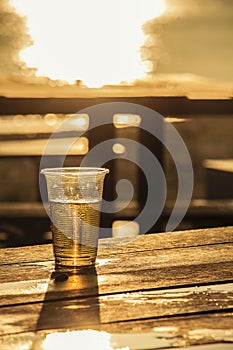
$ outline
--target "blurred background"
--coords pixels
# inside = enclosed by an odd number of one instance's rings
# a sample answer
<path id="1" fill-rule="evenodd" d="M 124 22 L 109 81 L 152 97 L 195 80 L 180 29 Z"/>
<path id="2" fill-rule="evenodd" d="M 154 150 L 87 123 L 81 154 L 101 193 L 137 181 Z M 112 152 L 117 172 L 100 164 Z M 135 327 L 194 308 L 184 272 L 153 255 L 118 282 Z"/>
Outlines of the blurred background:
<path id="1" fill-rule="evenodd" d="M 177 230 L 228 225 L 233 225 L 233 117 L 232 89 L 233 73 L 233 2 L 229 0 L 123 0 L 89 0 L 85 1 L 75 0 L 0 0 L 0 201 L 0 247 L 15 246 L 51 242 L 51 236 L 48 218 L 41 203 L 39 189 L 39 167 L 41 155 L 49 137 L 62 122 L 83 108 L 105 102 L 134 102 L 151 108 L 164 115 L 163 138 L 169 138 L 166 127 L 167 123 L 172 123 L 183 139 L 190 153 L 194 170 L 194 185 L 192 201 L 186 215 Z M 160 218 L 150 231 L 159 232 L 164 230 L 177 196 L 177 175 L 173 159 L 162 145 L 140 131 L 140 116 L 132 116 L 126 110 L 124 115 L 112 119 L 112 125 L 106 130 L 87 131 L 92 116 L 77 113 L 76 127 L 87 133 L 74 145 L 66 159 L 66 166 L 78 166 L 90 149 L 107 137 L 127 137 L 145 144 L 156 155 L 164 170 L 167 182 L 167 196 L 164 210 Z M 125 210 L 112 217 L 104 217 L 104 225 L 113 227 L 113 236 L 138 235 L 141 229 L 134 223 L 125 230 L 123 225 L 136 217 L 145 204 L 147 187 L 145 179 L 135 164 L 118 159 L 109 163 L 111 174 L 107 183 L 108 192 L 104 196 L 110 200 L 115 198 L 114 188 L 119 179 L 128 178 L 134 186 L 135 193 L 132 201 Z M 72 129 L 65 133 L 57 135 L 61 143 L 66 143 L 72 135 Z M 113 153 L 123 154 L 128 150 L 116 143 Z M 49 155 L 48 166 L 56 165 L 56 155 Z"/>

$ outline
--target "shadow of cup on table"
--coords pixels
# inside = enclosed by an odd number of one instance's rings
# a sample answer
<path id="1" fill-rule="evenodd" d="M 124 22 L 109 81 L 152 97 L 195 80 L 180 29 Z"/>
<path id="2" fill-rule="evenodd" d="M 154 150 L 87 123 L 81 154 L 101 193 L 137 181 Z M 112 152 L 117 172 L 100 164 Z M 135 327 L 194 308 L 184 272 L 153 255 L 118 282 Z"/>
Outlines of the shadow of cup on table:
<path id="1" fill-rule="evenodd" d="M 98 295 L 98 286 L 97 275 L 95 266 L 89 266 L 87 267 L 73 268 L 56 269 L 52 272 L 39 317 L 36 326 L 36 331 L 51 330 L 59 330 L 82 329 L 90 328 L 91 326 L 100 324 L 100 317 Z"/>

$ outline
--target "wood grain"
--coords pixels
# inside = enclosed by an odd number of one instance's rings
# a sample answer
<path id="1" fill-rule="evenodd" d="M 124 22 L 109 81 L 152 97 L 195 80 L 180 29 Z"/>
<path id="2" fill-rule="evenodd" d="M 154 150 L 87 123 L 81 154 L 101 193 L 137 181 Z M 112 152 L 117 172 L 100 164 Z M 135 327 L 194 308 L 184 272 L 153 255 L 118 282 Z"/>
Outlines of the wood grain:
<path id="1" fill-rule="evenodd" d="M 225 286 L 213 285 L 206 287 L 192 288 L 166 289 L 162 291 L 131 292 L 108 295 L 74 299 L 69 300 L 51 301 L 46 300 L 42 303 L 31 303 L 0 308 L 1 318 L 1 329 L 0 334 L 7 334 L 49 329 L 81 329 L 95 325 L 108 323 L 150 319 L 159 317 L 189 314 L 194 314 L 202 312 L 231 310 L 233 307 L 233 284 L 229 284 Z"/>
<path id="2" fill-rule="evenodd" d="M 117 246 L 120 240 L 101 240 L 96 268 L 81 270 L 75 274 L 68 271 L 69 279 L 60 283 L 54 280 L 58 272 L 54 272 L 52 245 L 3 249 L 1 254 L 0 273 L 0 348 L 14 349 L 16 345 L 25 349 L 39 349 L 47 333 L 59 331 L 89 329 L 113 333 L 120 341 L 136 339 L 147 342 L 153 341 L 153 348 L 169 348 L 214 343 L 233 342 L 233 227 L 146 235 L 124 245 Z"/>
<path id="3" fill-rule="evenodd" d="M 143 251 L 152 250 L 168 249 L 177 248 L 208 245 L 218 243 L 233 243 L 233 226 L 227 227 L 181 231 L 166 233 L 152 234 L 140 236 L 136 239 L 130 242 L 126 239 L 100 239 L 98 253 L 99 258 L 106 255 L 110 257 L 115 254 Z M 53 260 L 52 246 L 49 244 L 44 245 L 14 248 L 4 248 L 0 250 L 0 265 L 24 262 L 33 262 L 49 260 Z"/>
<path id="4" fill-rule="evenodd" d="M 0 266 L 0 279 L 2 283 L 0 287 L 0 305 L 31 302 L 43 300 L 46 292 L 49 299 L 88 295 L 94 295 L 98 285 L 98 293 L 101 294 L 139 290 L 165 288 L 165 287 L 213 283 L 233 280 L 233 244 L 217 244 L 185 248 L 152 251 L 148 250 L 146 254 L 142 251 L 133 253 L 133 252 L 128 253 L 126 259 L 124 254 L 107 259 L 99 259 L 96 268 L 95 275 L 91 274 L 92 278 L 86 274 L 77 275 L 73 275 L 69 282 L 63 286 L 55 284 L 52 275 L 54 268 L 53 261 L 48 261 L 33 263 L 25 263 L 6 265 Z M 78 282 L 72 283 L 72 278 L 77 278 Z"/>
<path id="5" fill-rule="evenodd" d="M 147 320 L 143 322 L 139 321 L 124 322 L 104 324 L 100 324 L 92 327 L 93 330 L 105 332 L 112 334 L 122 334 L 131 337 L 139 334 L 145 335 L 153 333 L 154 338 L 158 339 L 158 346 L 155 346 L 154 349 L 161 348 L 161 340 L 163 341 L 170 340 L 170 348 L 176 347 L 198 345 L 209 343 L 210 344 L 224 342 L 229 342 L 227 350 L 232 348 L 232 344 L 229 340 L 229 334 L 232 334 L 232 321 L 233 313 L 229 312 L 223 313 L 208 313 L 204 315 L 195 315 L 179 316 L 171 318 L 159 318 Z M 0 336 L 0 348 L 6 350 L 22 349 L 27 350 L 35 349 L 35 345 L 41 350 L 40 346 L 43 342 L 46 336 L 52 332 L 56 332 L 56 330 L 32 332 L 29 332 Z M 222 343 L 220 349 L 224 350 L 224 343 Z"/>

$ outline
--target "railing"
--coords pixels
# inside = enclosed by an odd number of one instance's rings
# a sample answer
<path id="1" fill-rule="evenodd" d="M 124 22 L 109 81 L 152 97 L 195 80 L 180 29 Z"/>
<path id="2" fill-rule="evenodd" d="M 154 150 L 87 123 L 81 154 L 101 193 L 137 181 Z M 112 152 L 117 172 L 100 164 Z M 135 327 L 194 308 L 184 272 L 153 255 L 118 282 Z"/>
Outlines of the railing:
<path id="1" fill-rule="evenodd" d="M 148 107 L 162 114 L 165 122 L 173 123 L 184 138 L 188 148 L 192 149 L 195 140 L 191 140 L 194 126 L 201 125 L 204 117 L 212 128 L 214 123 L 219 126 L 219 121 L 226 120 L 228 124 L 227 129 L 232 130 L 233 100 L 190 100 L 185 97 L 165 97 L 85 98 L 8 98 L 0 97 L 0 103 L 1 122 L 2 127 L 0 133 L 0 169 L 2 179 L 0 189 L 0 239 L 3 245 L 14 245 L 40 243 L 46 242 L 49 237 L 49 221 L 40 201 L 38 185 L 39 162 L 49 135 L 54 131 L 55 127 L 72 113 L 78 112 L 84 108 L 101 103 L 114 102 L 129 102 Z M 66 160 L 65 166 L 76 166 L 80 164 L 85 154 L 97 144 L 109 138 L 122 137 L 130 138 L 143 144 L 153 152 L 165 170 L 168 184 L 168 190 L 175 193 L 174 184 L 175 171 L 163 146 L 160 142 L 146 133 L 130 125 L 125 128 L 117 128 L 112 118 L 110 124 L 103 129 L 99 129 L 92 132 L 87 131 L 81 141 L 74 146 Z M 114 215 L 104 217 L 104 225 L 116 228 L 115 232 L 119 232 L 116 222 L 124 222 L 134 219 L 146 203 L 147 187 L 146 179 L 134 164 L 125 166 L 125 162 L 110 161 L 106 166 L 110 167 L 111 176 L 106 179 L 105 199 L 113 200 L 115 196 L 115 185 L 120 178 L 127 178 L 134 184 L 135 192 L 133 200 L 126 209 Z M 203 197 L 203 192 L 195 189 L 194 198 L 186 215 L 179 228 L 186 228 L 215 226 L 233 224 L 231 215 L 232 211 L 231 197 L 221 199 L 207 196 Z M 151 230 L 158 232 L 163 230 L 174 204 L 175 194 L 167 200 L 162 216 Z M 194 163 L 194 172 L 198 169 L 205 171 L 201 163 L 203 159 L 192 159 Z M 48 158 L 48 165 L 56 165 L 56 160 L 51 154 Z M 216 158 L 218 149 L 212 149 L 212 158 Z M 226 138 L 222 139 L 220 135 L 220 143 L 232 142 Z M 66 135 L 59 135 L 59 139 L 70 137 L 69 131 Z M 228 154 L 223 153 L 222 158 L 230 157 Z M 196 144 L 197 148 L 203 148 L 202 144 Z M 34 237 L 31 237 L 32 227 L 35 233 Z M 203 130 L 197 130 L 196 134 L 200 134 Z"/>

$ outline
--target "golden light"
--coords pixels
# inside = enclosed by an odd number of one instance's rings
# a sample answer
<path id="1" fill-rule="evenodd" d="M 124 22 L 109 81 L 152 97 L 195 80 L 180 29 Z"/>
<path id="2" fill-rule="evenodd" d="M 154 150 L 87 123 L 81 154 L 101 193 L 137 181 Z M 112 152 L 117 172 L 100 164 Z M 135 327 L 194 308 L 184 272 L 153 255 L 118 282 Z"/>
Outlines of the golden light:
<path id="1" fill-rule="evenodd" d="M 50 144 L 49 150 L 49 154 L 54 155 L 60 154 L 71 155 L 84 155 L 88 153 L 89 149 L 89 140 L 85 137 L 79 137 L 78 139 L 74 138 L 75 142 L 73 142 L 68 151 L 69 152 L 66 152 L 67 148 L 67 145 L 69 145 L 71 141 L 67 138 L 61 138 L 56 139 L 56 142 L 52 143 L 52 148 Z"/>
<path id="2" fill-rule="evenodd" d="M 19 135 L 31 134 L 35 134 L 35 131 L 40 134 L 51 132 L 56 132 L 58 127 L 62 128 L 62 132 L 77 131 L 84 131 L 88 129 L 89 125 L 89 115 L 84 113 L 68 114 L 60 114 L 48 113 L 43 116 L 38 114 L 26 115 L 22 115 L 2 116 L 0 122 L 1 133 L 7 135 L 14 133 L 17 133 Z"/>
<path id="3" fill-rule="evenodd" d="M 89 350 L 95 349 L 98 350 L 114 350 L 110 345 L 110 334 L 103 332 L 99 332 L 92 330 L 84 330 L 82 331 L 60 332 L 49 334 L 46 337 L 43 343 L 43 350 L 57 349 L 57 350 L 66 348 L 68 343 L 68 349 L 79 349 L 77 348 Z"/>
<path id="4" fill-rule="evenodd" d="M 34 44 L 21 52 L 21 60 L 25 62 L 28 67 L 35 67 L 37 76 L 45 76 L 56 80 L 63 80 L 73 84 L 76 80 L 81 80 L 86 86 L 97 87 L 108 84 L 118 84 L 122 82 L 128 82 L 145 77 L 148 69 L 147 63 L 141 60 L 140 49 L 145 40 L 141 25 L 150 19 L 163 15 L 166 9 L 165 0 L 100 0 L 96 1 L 90 0 L 64 0 L 60 1 L 52 0 L 23 0 L 11 0 L 18 13 L 27 16 L 27 24 Z"/>
<path id="5" fill-rule="evenodd" d="M 133 126 L 137 127 L 139 126 L 141 122 L 141 118 L 140 115 L 134 114 L 114 114 L 113 119 L 113 123 L 116 128 L 124 128 Z"/>
<path id="6" fill-rule="evenodd" d="M 114 221 L 112 227 L 112 236 L 115 237 L 121 238 L 124 237 L 136 237 L 139 233 L 139 225 L 137 222 L 125 220 L 126 221 L 120 220 L 116 220 L 118 221 Z"/>
<path id="7" fill-rule="evenodd" d="M 124 145 L 117 143 L 115 143 L 112 148 L 113 152 L 116 154 L 124 154 L 126 151 L 126 147 Z"/>
<path id="8" fill-rule="evenodd" d="M 70 131 L 74 130 L 74 128 L 75 126 L 75 130 L 84 131 L 88 129 L 89 125 L 89 116 L 90 115 L 82 113 L 84 114 L 67 114 L 66 117 L 68 118 L 65 124 L 68 128 L 67 132 L 68 131 Z"/>
<path id="9" fill-rule="evenodd" d="M 46 139 L 36 139 L 31 140 L 8 140 L 0 141 L 0 156 L 40 156 L 44 154 L 44 150 L 47 144 L 48 140 Z M 49 148 L 47 151 L 47 155 L 84 155 L 88 153 L 89 149 L 89 140 L 85 137 L 79 137 L 77 141 L 75 138 L 70 139 L 68 138 L 59 138 L 54 141 L 50 143 Z M 73 146 L 69 147 L 70 143 Z"/>
<path id="10" fill-rule="evenodd" d="M 53 126 L 57 124 L 58 123 L 58 119 L 56 115 L 57 114 L 51 113 L 49 113 L 45 115 L 44 118 L 44 122 L 49 126 Z"/>

